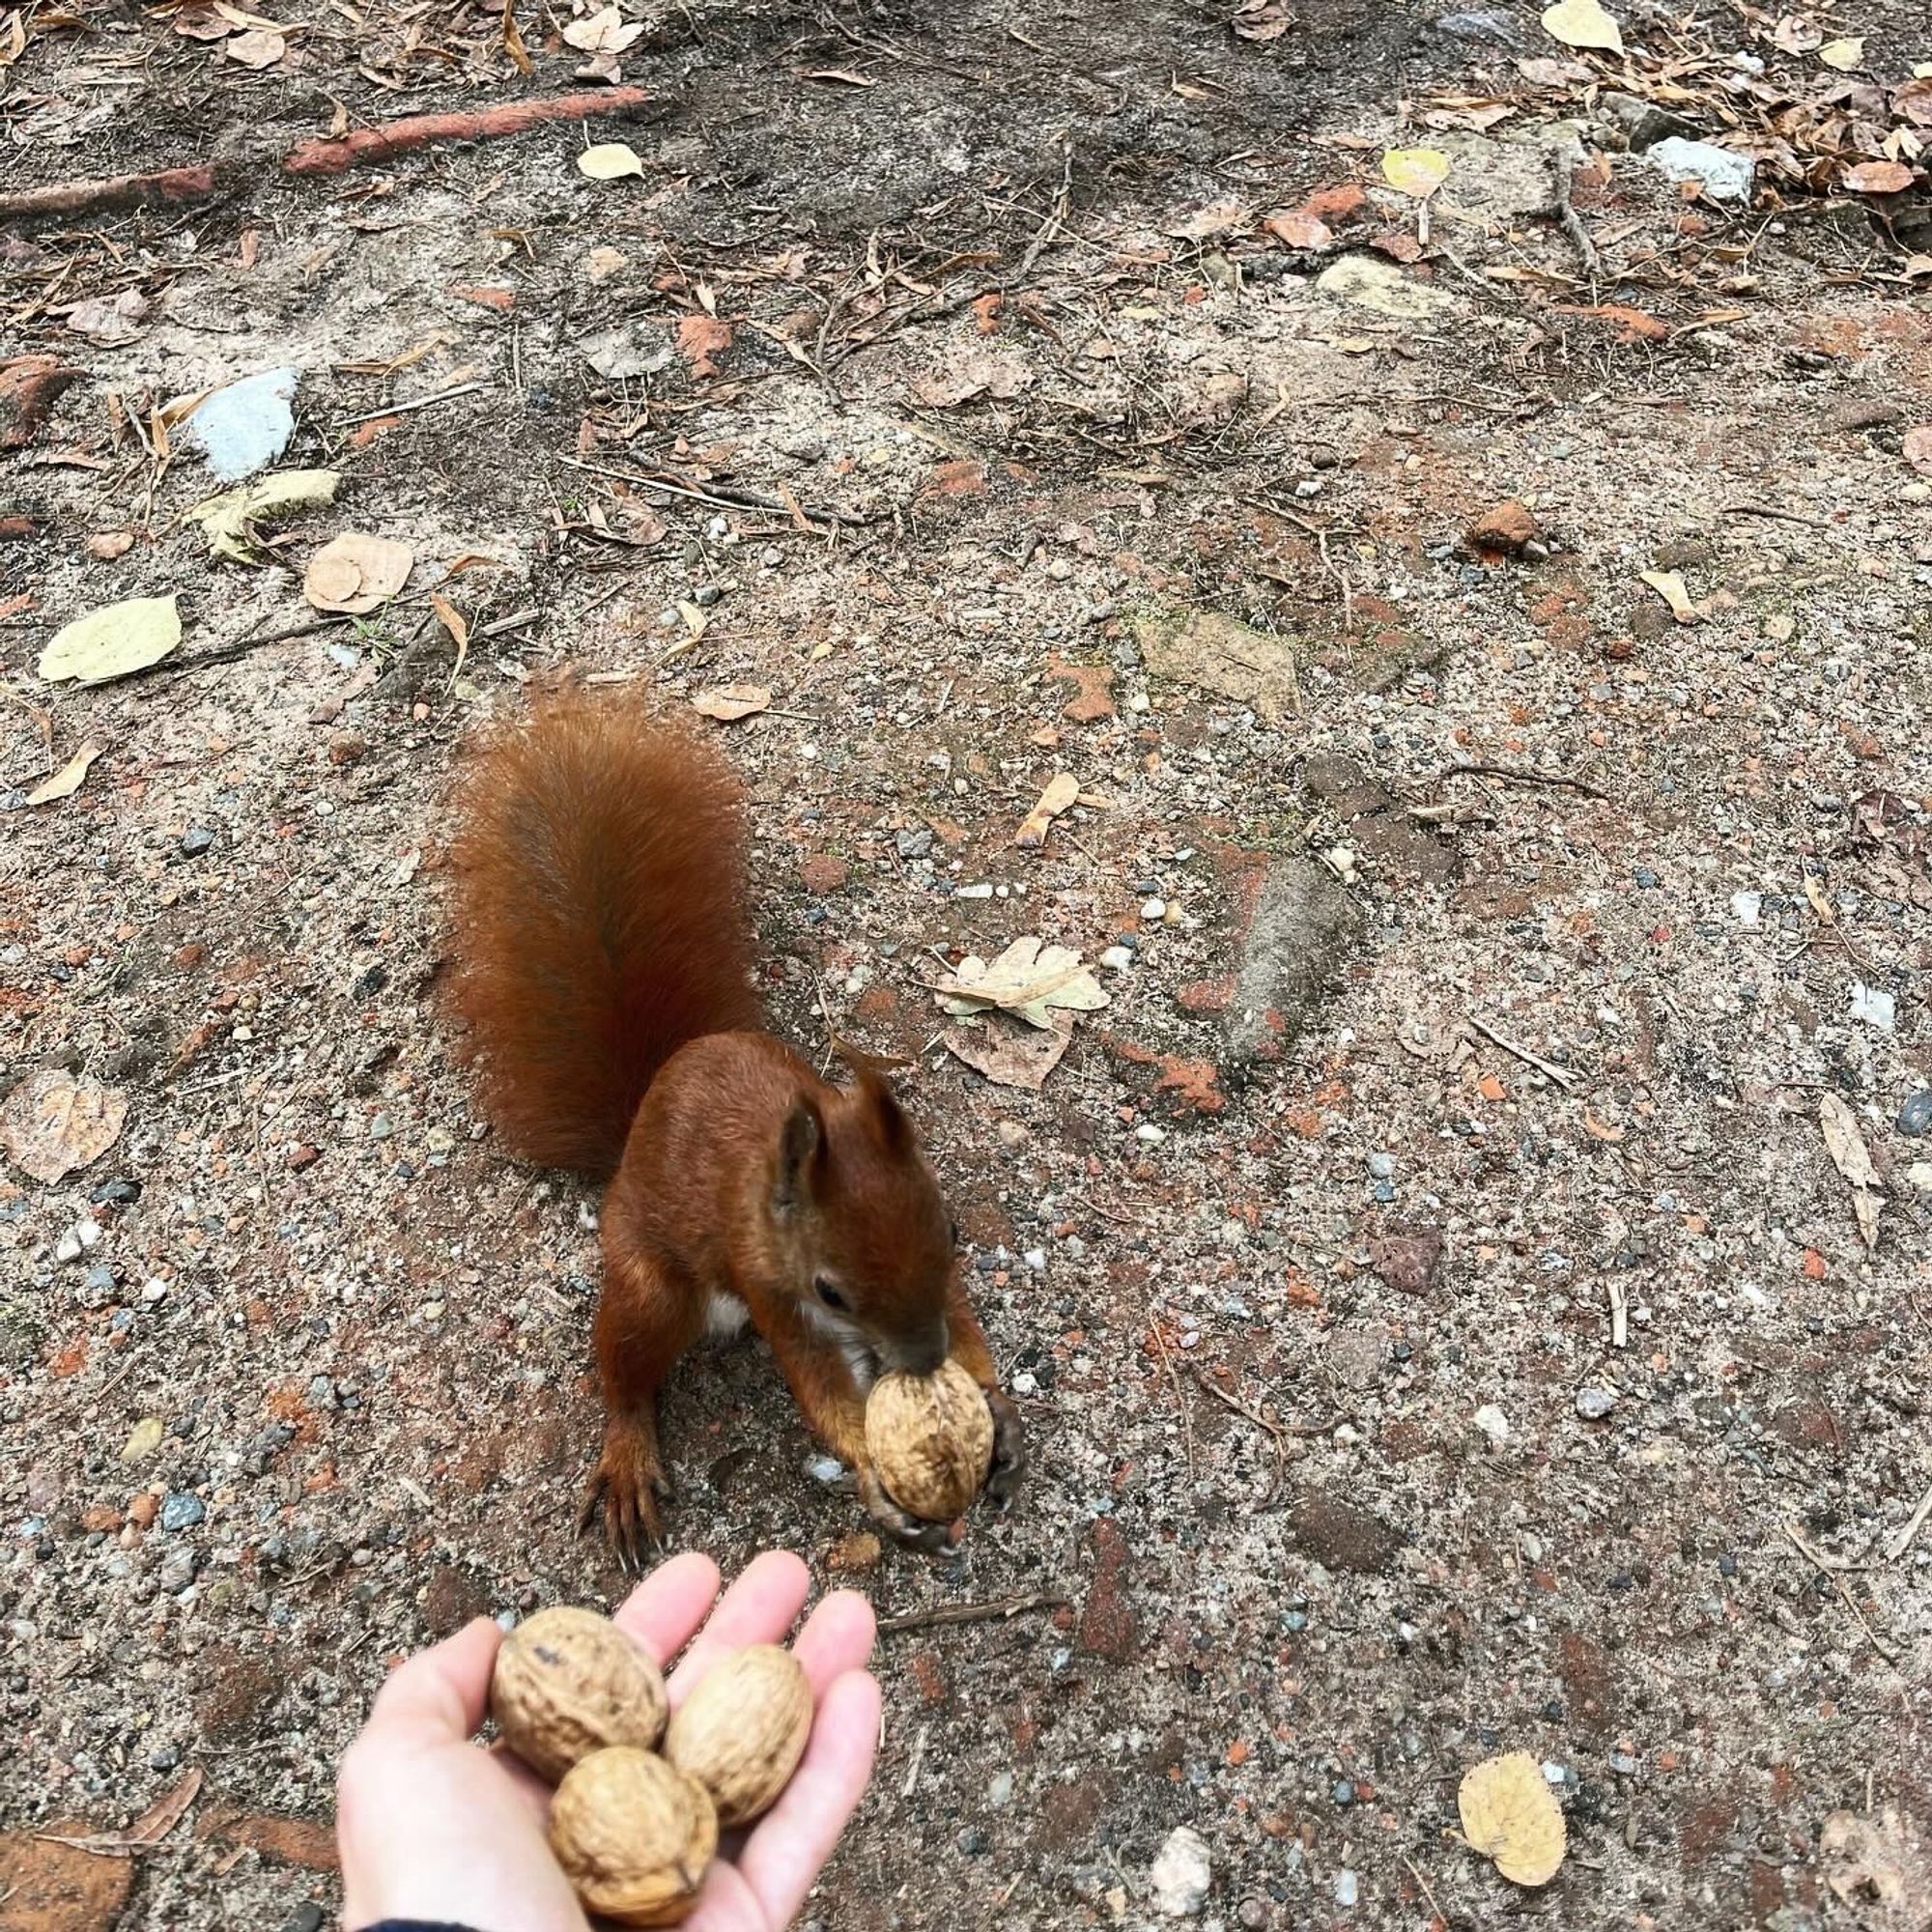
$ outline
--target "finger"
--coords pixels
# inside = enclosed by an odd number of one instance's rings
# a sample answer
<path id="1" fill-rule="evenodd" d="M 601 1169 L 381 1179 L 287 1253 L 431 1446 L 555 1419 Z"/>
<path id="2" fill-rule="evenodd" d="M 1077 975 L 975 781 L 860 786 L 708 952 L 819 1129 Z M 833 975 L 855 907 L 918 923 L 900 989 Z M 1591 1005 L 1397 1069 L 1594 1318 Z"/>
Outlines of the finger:
<path id="1" fill-rule="evenodd" d="M 372 1709 L 368 1730 L 426 1743 L 460 1742 L 475 1734 L 486 1714 L 493 1668 L 502 1633 L 490 1618 L 478 1618 L 440 1644 L 406 1661 L 384 1683 Z"/>
<path id="2" fill-rule="evenodd" d="M 753 1644 L 781 1642 L 796 1620 L 810 1590 L 810 1575 L 801 1557 L 786 1551 L 768 1551 L 758 1555 L 726 1591 L 668 1682 L 670 1704 L 675 1709 L 719 1653 Z"/>
<path id="3" fill-rule="evenodd" d="M 828 1595 L 812 1611 L 792 1645 L 793 1653 L 805 1670 L 816 1701 L 834 1681 L 848 1672 L 863 1669 L 871 1654 L 877 1625 L 871 1604 L 862 1596 L 848 1590 Z"/>
<path id="4" fill-rule="evenodd" d="M 612 1621 L 648 1651 L 661 1668 L 686 1645 L 701 1626 L 718 1594 L 721 1575 L 709 1556 L 688 1551 L 663 1564 L 634 1589 L 614 1614 Z"/>
<path id="5" fill-rule="evenodd" d="M 881 1694 L 876 1681 L 861 1670 L 840 1675 L 825 1690 L 805 1756 L 777 1805 L 754 1827 L 738 1859 L 738 1869 L 772 1925 L 789 1925 L 838 1841 L 870 1779 L 878 1740 Z"/>

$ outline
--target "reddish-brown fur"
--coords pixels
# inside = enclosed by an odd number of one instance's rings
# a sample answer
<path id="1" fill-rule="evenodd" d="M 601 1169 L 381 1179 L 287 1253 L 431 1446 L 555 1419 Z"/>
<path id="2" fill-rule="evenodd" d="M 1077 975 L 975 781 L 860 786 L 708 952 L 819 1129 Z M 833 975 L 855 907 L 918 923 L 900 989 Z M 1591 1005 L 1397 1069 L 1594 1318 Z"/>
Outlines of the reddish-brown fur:
<path id="1" fill-rule="evenodd" d="M 740 793 L 731 769 L 700 744 L 649 724 L 628 702 L 570 700 L 544 711 L 528 730 L 495 738 L 470 762 L 454 852 L 454 1000 L 481 1055 L 479 1099 L 511 1150 L 527 1159 L 611 1178 L 602 1215 L 605 1277 L 594 1330 L 608 1432 L 586 1507 L 627 1557 L 660 1530 L 656 1392 L 676 1359 L 704 1329 L 714 1296 L 741 1301 L 772 1349 L 810 1427 L 854 1471 L 866 1505 L 894 1534 L 930 1548 L 945 1532 L 903 1516 L 872 1476 L 864 1444 L 864 1401 L 873 1373 L 897 1366 L 926 1372 L 951 1353 L 985 1387 L 996 1418 L 995 1494 L 1009 1498 L 1024 1466 L 1018 1413 L 999 1390 L 989 1349 L 961 1286 L 939 1187 L 897 1099 L 875 1073 L 840 1089 L 821 1080 L 796 1052 L 758 1028 L 745 914 Z"/>
<path id="2" fill-rule="evenodd" d="M 659 1068 L 687 1039 L 760 1024 L 745 911 L 741 787 L 729 767 L 707 749 L 615 703 L 575 698 L 551 705 L 527 729 L 497 734 L 469 762 L 454 845 L 456 1007 L 482 1049 L 478 1100 L 511 1152 L 533 1163 L 605 1178 L 614 1170 L 639 1102 Z"/>

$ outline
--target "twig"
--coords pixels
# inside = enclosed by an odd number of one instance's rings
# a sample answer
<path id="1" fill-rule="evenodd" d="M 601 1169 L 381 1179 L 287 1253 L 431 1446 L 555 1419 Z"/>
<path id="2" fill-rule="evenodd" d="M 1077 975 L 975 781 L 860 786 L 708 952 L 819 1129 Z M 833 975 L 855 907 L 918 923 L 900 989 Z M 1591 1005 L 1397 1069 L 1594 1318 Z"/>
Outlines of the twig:
<path id="1" fill-rule="evenodd" d="M 1568 156 L 1559 154 L 1551 156 L 1555 185 L 1555 209 L 1564 231 L 1577 250 L 1585 271 L 1593 280 L 1599 276 L 1601 270 L 1600 258 L 1594 242 L 1583 224 L 1572 201 L 1572 171 Z"/>
<path id="2" fill-rule="evenodd" d="M 1061 185 L 1048 217 L 1034 236 L 1012 276 L 1013 284 L 1025 282 L 1043 249 L 1060 231 L 1070 210 L 1070 195 L 1073 159 L 1073 144 L 1069 136 L 1065 138 Z"/>
<path id="3" fill-rule="evenodd" d="M 1575 789 L 1588 796 L 1601 799 L 1606 796 L 1602 790 L 1581 780 L 1565 775 L 1544 773 L 1473 761 L 1459 761 L 1444 768 L 1442 776 L 1475 775 L 1492 778 L 1500 781 L 1539 786 Z"/>
<path id="4" fill-rule="evenodd" d="M 748 492 L 719 492 L 699 490 L 689 485 L 656 476 L 563 457 L 558 459 L 568 467 L 628 484 L 634 487 L 653 490 L 723 509 L 753 509 L 780 515 L 788 513 L 785 503 Z M 857 518 L 830 508 L 802 513 L 835 524 L 858 527 L 876 519 Z"/>
<path id="5" fill-rule="evenodd" d="M 210 163 L 149 173 L 50 185 L 0 194 L 0 221 L 103 212 L 152 204 L 171 204 L 207 199 L 214 195 L 228 177 Z"/>
<path id="6" fill-rule="evenodd" d="M 1466 1022 L 1498 1047 L 1543 1073 L 1566 1091 L 1573 1089 L 1577 1079 L 1577 1074 L 1539 1056 L 1529 1049 L 1500 1034 L 1474 1015 L 1466 1015 Z"/>
<path id="7" fill-rule="evenodd" d="M 338 614 L 325 617 L 259 636 L 249 636 L 184 657 L 168 657 L 124 675 L 133 677 L 158 672 L 182 675 L 207 666 L 232 661 L 260 648 L 319 634 L 353 621 L 348 614 Z"/>
<path id="8" fill-rule="evenodd" d="M 217 163 L 208 162 L 147 173 L 55 184 L 0 194 L 0 221 L 101 213 L 126 208 L 204 201 L 276 172 L 298 179 L 339 175 L 359 164 L 386 161 L 435 143 L 512 136 L 552 123 L 579 121 L 642 108 L 652 98 L 642 87 L 615 87 L 542 99 L 506 101 L 476 111 L 411 116 L 355 130 L 338 138 L 306 140 L 284 152 L 257 147 Z"/>
<path id="9" fill-rule="evenodd" d="M 900 1795 L 908 1799 L 913 1796 L 923 1764 L 928 1734 L 929 1727 L 922 1725 L 916 1739 L 907 1776 Z"/>
<path id="10" fill-rule="evenodd" d="M 1190 1478 L 1197 1474 L 1191 1413 L 1182 1391 L 1179 1378 L 1158 1318 L 1150 1324 L 1151 1333 L 1172 1383 L 1176 1404 L 1182 1423 L 1184 1455 Z"/>
<path id="11" fill-rule="evenodd" d="M 395 403 L 348 418 L 340 419 L 331 426 L 336 429 L 347 429 L 368 422 L 423 410 L 453 399 L 489 388 L 491 384 L 481 381 L 459 384 L 427 396 L 405 402 Z"/>
<path id="12" fill-rule="evenodd" d="M 1193 1372 L 1195 1381 L 1206 1392 L 1266 1433 L 1271 1441 L 1274 1454 L 1273 1471 L 1268 1490 L 1257 1506 L 1264 1507 L 1272 1502 L 1282 1481 L 1284 1457 L 1284 1431 L 1260 1411 L 1249 1406 L 1212 1381 L 1197 1367 Z"/>
<path id="13" fill-rule="evenodd" d="M 1766 519 L 1790 522 L 1817 528 L 1829 527 L 1824 521 L 1805 514 L 1756 501 L 1742 500 L 1723 504 L 1722 509 L 1725 514 L 1753 516 Z"/>
<path id="14" fill-rule="evenodd" d="M 1932 1485 L 1927 1490 L 1908 1521 L 1885 1548 L 1886 1560 L 1894 1562 L 1903 1557 L 1927 1520 L 1932 1518 Z"/>
<path id="15" fill-rule="evenodd" d="M 1803 1536 L 1790 1522 L 1783 1524 L 1784 1532 L 1794 1548 L 1823 1575 L 1832 1580 L 1845 1604 L 1875 1648 L 1886 1661 L 1895 1666 L 1899 1662 L 1898 1652 L 1880 1637 L 1852 1594 L 1843 1577 Z"/>
<path id="16" fill-rule="evenodd" d="M 1435 1917 L 1446 1926 L 1451 1922 L 1426 1879 L 1405 1853 L 1402 1857 L 1404 1863 L 1420 1887 L 1431 1907 Z"/>
<path id="17" fill-rule="evenodd" d="M 550 124 L 608 116 L 644 105 L 652 97 L 640 87 L 615 87 L 542 99 L 509 101 L 477 111 L 411 116 L 348 132 L 339 138 L 302 142 L 282 157 L 283 172 L 298 177 L 335 175 L 363 163 L 384 161 L 436 142 L 475 140 L 520 133 Z"/>
<path id="18" fill-rule="evenodd" d="M 896 1614 L 879 1619 L 875 1628 L 881 1635 L 932 1627 L 963 1625 L 1003 1620 L 1034 1610 L 1065 1607 L 1070 1600 L 1063 1593 L 1052 1591 L 1024 1593 L 1005 1598 L 961 1605 L 947 1605 Z"/>

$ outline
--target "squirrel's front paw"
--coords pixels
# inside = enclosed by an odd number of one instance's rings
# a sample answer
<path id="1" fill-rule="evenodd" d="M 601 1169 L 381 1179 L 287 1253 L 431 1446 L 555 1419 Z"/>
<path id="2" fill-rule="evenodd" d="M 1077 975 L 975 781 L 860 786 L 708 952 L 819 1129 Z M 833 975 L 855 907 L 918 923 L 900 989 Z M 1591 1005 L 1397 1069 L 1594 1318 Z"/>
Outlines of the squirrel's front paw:
<path id="1" fill-rule="evenodd" d="M 926 1521 L 906 1512 L 890 1497 L 874 1472 L 867 1466 L 858 1471 L 859 1494 L 872 1520 L 886 1533 L 904 1546 L 933 1554 L 945 1553 L 949 1548 L 949 1525 Z"/>
<path id="2" fill-rule="evenodd" d="M 659 1502 L 670 1495 L 670 1486 L 655 1452 L 640 1431 L 612 1422 L 607 1428 L 603 1452 L 589 1481 L 579 1525 L 582 1534 L 601 1518 L 606 1539 L 625 1570 L 641 1570 L 649 1547 L 661 1543 L 663 1535 Z"/>
<path id="3" fill-rule="evenodd" d="M 990 1389 L 983 1391 L 994 1421 L 993 1462 L 985 1486 L 985 1493 L 1002 1509 L 1009 1505 L 1018 1491 L 1027 1467 L 1024 1424 L 1016 1405 L 1000 1390 Z"/>

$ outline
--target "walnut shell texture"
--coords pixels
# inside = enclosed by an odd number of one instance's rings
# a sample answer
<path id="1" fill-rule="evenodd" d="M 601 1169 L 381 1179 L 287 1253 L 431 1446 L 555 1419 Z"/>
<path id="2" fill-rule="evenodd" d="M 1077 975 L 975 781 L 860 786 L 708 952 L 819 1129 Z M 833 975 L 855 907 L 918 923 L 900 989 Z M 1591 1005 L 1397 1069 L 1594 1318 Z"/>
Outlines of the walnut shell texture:
<path id="1" fill-rule="evenodd" d="M 962 1514 L 986 1480 L 993 1453 L 993 1420 L 982 1390 L 956 1361 L 949 1360 L 930 1378 L 893 1372 L 878 1378 L 869 1394 L 866 1414 L 866 1446 L 884 1488 L 903 1509 L 927 1521 L 950 1522 Z"/>
<path id="2" fill-rule="evenodd" d="M 591 1912 L 626 1925 L 645 1927 L 677 1924 L 693 1910 L 718 1844 L 719 1821 L 705 1788 L 649 1750 L 618 1746 L 590 1752 L 567 1774 L 554 1795 L 550 1823 L 550 1845 L 582 1902 Z"/>
<path id="3" fill-rule="evenodd" d="M 592 1611 L 554 1605 L 537 1612 L 510 1632 L 499 1648 L 492 1685 L 492 1709 L 506 1743 L 534 1772 L 554 1785 L 587 1753 L 612 1746 L 652 1748 L 664 1732 L 668 1704 L 663 1679 L 653 1661 L 617 1627 Z"/>
<path id="4" fill-rule="evenodd" d="M 786 1649 L 760 1644 L 725 1655 L 710 1666 L 669 1722 L 663 1750 L 670 1763 L 707 1788 L 724 1828 L 744 1825 L 769 1808 L 785 1787 L 807 1746 L 813 1715 L 811 1690 L 803 1668 Z"/>

